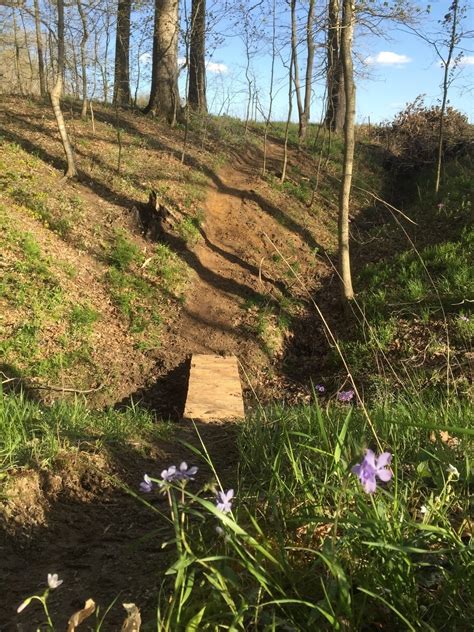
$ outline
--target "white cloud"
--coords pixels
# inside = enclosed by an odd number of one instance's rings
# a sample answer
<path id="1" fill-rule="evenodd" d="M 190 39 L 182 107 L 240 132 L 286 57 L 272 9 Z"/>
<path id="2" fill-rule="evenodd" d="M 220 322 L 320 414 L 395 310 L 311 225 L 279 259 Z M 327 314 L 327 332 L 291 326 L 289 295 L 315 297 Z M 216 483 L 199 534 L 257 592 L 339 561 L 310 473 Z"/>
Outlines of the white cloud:
<path id="1" fill-rule="evenodd" d="M 365 59 L 365 63 L 369 65 L 379 64 L 380 65 L 401 65 L 406 64 L 412 61 L 411 58 L 406 55 L 393 52 L 389 51 L 382 51 L 373 56 L 369 56 Z"/>
<path id="2" fill-rule="evenodd" d="M 206 63 L 206 67 L 208 71 L 208 72 L 216 74 L 226 74 L 230 71 L 227 65 L 223 63 L 211 62 L 213 61 L 207 61 Z"/>
<path id="3" fill-rule="evenodd" d="M 206 62 L 206 68 L 209 73 L 218 74 L 226 74 L 229 72 L 229 68 L 224 64 L 215 62 L 208 60 Z M 178 64 L 179 68 L 183 68 L 186 64 L 186 57 L 178 57 Z"/>
<path id="4" fill-rule="evenodd" d="M 207 59 L 206 64 L 207 72 L 215 74 L 229 74 L 229 69 L 227 65 L 223 63 L 214 62 Z M 142 54 L 139 58 L 139 62 L 144 65 L 151 65 L 152 61 L 152 54 L 147 52 Z M 178 61 L 178 66 L 181 70 L 186 64 L 186 57 L 179 57 L 177 61 Z"/>
<path id="5" fill-rule="evenodd" d="M 474 55 L 464 55 L 461 59 L 459 63 L 460 66 L 467 66 L 474 65 Z"/>

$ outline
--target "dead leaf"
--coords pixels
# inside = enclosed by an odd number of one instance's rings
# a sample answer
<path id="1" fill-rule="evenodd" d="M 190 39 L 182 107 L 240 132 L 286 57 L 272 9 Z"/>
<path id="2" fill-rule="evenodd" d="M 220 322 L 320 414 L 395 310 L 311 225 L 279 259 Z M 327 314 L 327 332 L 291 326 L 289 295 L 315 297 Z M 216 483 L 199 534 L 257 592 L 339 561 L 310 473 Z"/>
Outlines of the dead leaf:
<path id="1" fill-rule="evenodd" d="M 85 603 L 84 608 L 78 611 L 69 618 L 67 632 L 74 632 L 77 626 L 81 624 L 81 623 L 95 612 L 96 604 L 92 599 L 88 599 Z"/>
<path id="2" fill-rule="evenodd" d="M 141 625 L 141 617 L 140 612 L 138 608 L 135 604 L 131 603 L 124 603 L 123 606 L 127 612 L 127 616 L 121 628 L 121 632 L 139 632 Z"/>
<path id="3" fill-rule="evenodd" d="M 441 441 L 443 443 L 447 445 L 452 448 L 459 446 L 459 439 L 450 435 L 447 431 L 438 431 L 438 437 Z M 430 442 L 435 443 L 437 439 L 437 436 L 435 432 L 432 432 L 430 436 Z"/>

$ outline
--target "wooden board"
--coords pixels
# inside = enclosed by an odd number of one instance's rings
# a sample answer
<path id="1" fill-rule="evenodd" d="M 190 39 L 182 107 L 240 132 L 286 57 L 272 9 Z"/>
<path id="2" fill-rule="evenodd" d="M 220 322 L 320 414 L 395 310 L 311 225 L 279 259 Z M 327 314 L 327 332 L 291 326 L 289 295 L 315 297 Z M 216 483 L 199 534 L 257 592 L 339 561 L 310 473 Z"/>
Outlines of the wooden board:
<path id="1" fill-rule="evenodd" d="M 233 356 L 223 357 L 219 356 L 194 354 L 191 359 L 191 364 L 188 391 L 183 418 L 205 421 L 215 420 L 244 419 L 244 414 L 242 392 L 238 368 L 237 358 Z"/>

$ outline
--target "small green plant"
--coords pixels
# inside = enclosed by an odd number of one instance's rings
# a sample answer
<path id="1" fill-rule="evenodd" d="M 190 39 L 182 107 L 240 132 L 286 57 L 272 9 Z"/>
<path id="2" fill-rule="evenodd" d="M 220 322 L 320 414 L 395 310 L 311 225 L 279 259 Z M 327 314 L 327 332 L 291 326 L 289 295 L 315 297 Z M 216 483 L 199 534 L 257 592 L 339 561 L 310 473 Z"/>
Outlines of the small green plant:
<path id="1" fill-rule="evenodd" d="M 177 227 L 177 231 L 180 236 L 185 242 L 191 246 L 196 245 L 199 240 L 201 236 L 200 229 L 201 221 L 198 216 L 189 216 L 181 220 Z"/>
<path id="2" fill-rule="evenodd" d="M 110 248 L 108 256 L 109 262 L 119 270 L 124 271 L 128 270 L 134 262 L 142 262 L 143 256 L 138 247 L 123 234 L 118 231 L 115 236 Z"/>
<path id="3" fill-rule="evenodd" d="M 70 324 L 72 329 L 75 330 L 90 331 L 93 325 L 99 318 L 99 313 L 88 304 L 77 304 L 72 309 L 70 316 Z"/>

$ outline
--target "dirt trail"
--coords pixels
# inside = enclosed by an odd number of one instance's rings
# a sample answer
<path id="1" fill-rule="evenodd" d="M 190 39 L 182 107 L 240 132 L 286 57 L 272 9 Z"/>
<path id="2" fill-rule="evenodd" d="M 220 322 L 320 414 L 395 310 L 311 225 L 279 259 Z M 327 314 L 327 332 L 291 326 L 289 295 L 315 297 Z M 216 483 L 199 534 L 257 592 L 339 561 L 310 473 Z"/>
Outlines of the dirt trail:
<path id="1" fill-rule="evenodd" d="M 227 165 L 211 185 L 205 208 L 205 222 L 202 233 L 203 240 L 195 248 L 197 278 L 183 311 L 179 328 L 179 336 L 189 343 L 189 352 L 218 353 L 238 353 L 244 342 L 238 327 L 240 323 L 239 314 L 246 300 L 250 299 L 260 292 L 268 290 L 266 281 L 259 282 L 258 253 L 264 245 L 255 207 L 248 198 L 258 172 L 256 163 L 250 167 L 239 160 L 239 164 Z M 247 258 L 250 252 L 252 257 L 251 262 Z"/>
<path id="2" fill-rule="evenodd" d="M 194 278 L 178 318 L 168 326 L 162 352 L 157 355 L 157 382 L 134 394 L 135 401 L 141 399 L 163 414 L 179 419 L 183 408 L 187 385 L 188 361 L 193 353 L 236 355 L 242 367 L 243 388 L 250 392 L 246 374 L 254 376 L 261 367 L 270 365 L 271 361 L 249 323 L 249 308 L 264 301 L 275 301 L 285 289 L 284 283 L 269 271 L 273 249 L 265 236 L 278 234 L 282 243 L 295 243 L 298 249 L 304 240 L 272 216 L 280 211 L 272 207 L 256 190 L 261 183 L 261 152 L 254 148 L 225 165 L 218 173 L 210 172 L 210 183 L 204 209 L 204 220 L 199 241 L 192 249 L 180 254 L 194 272 Z M 280 162 L 281 147 L 270 144 L 268 162 Z"/>
<path id="3" fill-rule="evenodd" d="M 0 631 L 34 630 L 42 618 L 38 604 L 32 604 L 19 616 L 14 611 L 24 598 L 44 585 L 47 573 L 58 572 L 65 582 L 52 596 L 51 609 L 57 616 L 58 626 L 64 627 L 71 613 L 82 606 L 85 599 L 92 597 L 105 608 L 120 594 L 104 628 L 114 630 L 123 617 L 122 602 L 132 601 L 140 605 L 145 618 L 153 617 L 156 594 L 169 560 L 160 547 L 168 532 L 164 521 L 123 491 L 104 489 L 104 479 L 99 475 L 79 480 L 87 491 L 69 490 L 67 484 L 50 497 L 42 524 L 39 520 L 29 539 L 0 537 L 1 583 Z M 247 336 L 242 325 L 245 302 L 263 293 L 275 293 L 278 282 L 267 277 L 258 268 L 267 247 L 261 232 L 269 229 L 269 219 L 253 198 L 252 188 L 257 179 L 258 168 L 253 155 L 224 167 L 213 180 L 206 203 L 205 221 L 200 242 L 188 256 L 197 275 L 182 311 L 169 332 L 166 347 L 165 375 L 152 390 L 157 402 L 183 392 L 187 371 L 183 361 L 193 353 L 234 353 L 248 366 L 260 352 L 254 336 Z M 225 485 L 234 483 L 237 465 L 233 424 L 212 424 L 199 427 L 204 440 L 209 446 Z M 157 451 L 156 462 L 130 453 L 128 461 L 117 458 L 115 468 L 129 485 L 136 489 L 145 471 L 158 477 L 162 467 L 193 456 L 174 444 L 163 444 Z M 190 427 L 183 424 L 177 427 L 176 437 L 197 443 Z M 156 497 L 151 502 L 160 509 L 166 509 L 161 498 Z M 202 466 L 199 483 L 207 479 L 208 474 Z M 25 503 L 38 501 L 26 494 Z M 155 529 L 159 531 L 150 539 L 145 538 Z"/>

